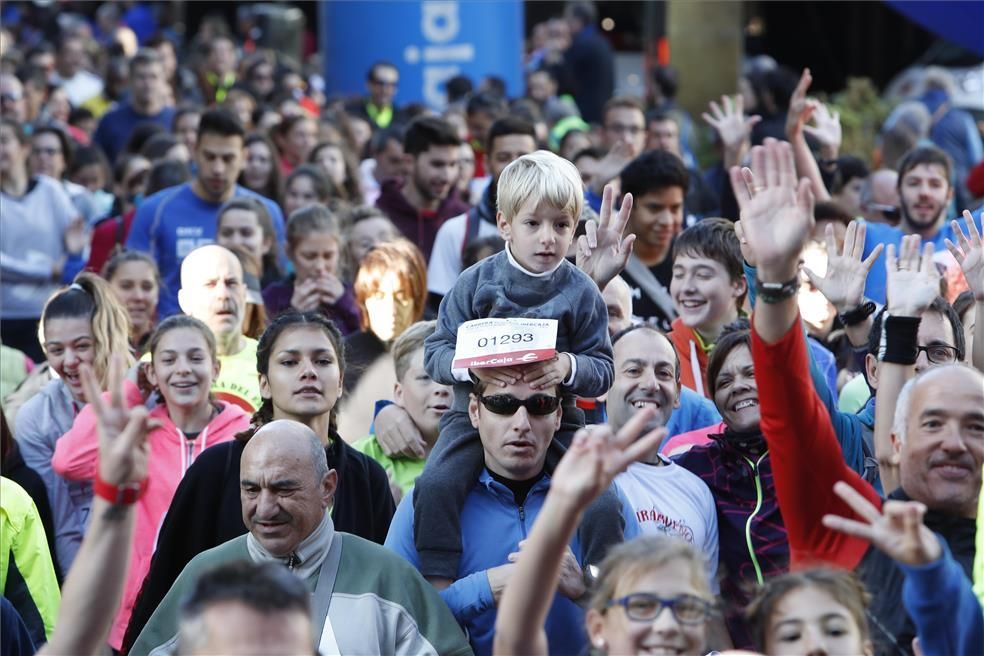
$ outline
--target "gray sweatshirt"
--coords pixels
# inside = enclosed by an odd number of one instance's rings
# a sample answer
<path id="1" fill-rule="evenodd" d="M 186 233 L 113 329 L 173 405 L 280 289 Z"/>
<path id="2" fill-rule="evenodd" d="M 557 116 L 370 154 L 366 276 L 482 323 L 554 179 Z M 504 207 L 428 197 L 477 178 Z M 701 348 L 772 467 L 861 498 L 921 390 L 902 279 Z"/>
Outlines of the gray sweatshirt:
<path id="1" fill-rule="evenodd" d="M 558 320 L 556 351 L 570 354 L 575 359 L 574 379 L 565 392 L 588 398 L 594 398 L 606 393 L 611 385 L 614 371 L 612 347 L 607 328 L 608 318 L 606 305 L 597 286 L 589 277 L 565 259 L 555 271 L 542 274 L 531 274 L 520 267 L 505 250 L 476 264 L 463 272 L 441 303 L 435 332 L 425 342 L 425 369 L 436 382 L 455 385 L 454 410 L 466 412 L 472 384 L 456 380 L 451 371 L 454 356 L 458 326 L 469 320 L 489 318 L 534 318 Z"/>
<path id="2" fill-rule="evenodd" d="M 41 476 L 46 486 L 54 523 L 56 553 L 64 575 L 68 572 L 80 547 L 91 506 L 93 494 L 91 482 L 69 482 L 57 475 L 52 468 L 51 462 L 57 440 L 71 428 L 77 413 L 83 405 L 73 399 L 67 386 L 60 378 L 51 381 L 37 394 L 24 404 L 18 413 L 16 439 L 25 463 Z"/>

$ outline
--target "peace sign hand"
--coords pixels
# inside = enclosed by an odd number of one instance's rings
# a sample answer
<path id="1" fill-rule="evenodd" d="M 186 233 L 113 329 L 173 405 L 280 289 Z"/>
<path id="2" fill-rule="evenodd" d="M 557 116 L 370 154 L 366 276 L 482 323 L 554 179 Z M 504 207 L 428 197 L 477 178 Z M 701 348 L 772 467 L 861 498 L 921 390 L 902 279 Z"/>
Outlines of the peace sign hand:
<path id="1" fill-rule="evenodd" d="M 86 364 L 80 366 L 80 376 L 87 400 L 97 417 L 99 437 L 99 477 L 112 485 L 141 482 L 147 478 L 149 447 L 146 439 L 149 432 L 161 426 L 159 421 L 150 419 L 146 407 L 139 405 L 131 409 L 127 407 L 122 388 L 124 373 L 123 357 L 115 352 L 110 358 L 109 369 L 109 404 L 101 397 L 98 381 L 91 367 Z"/>
<path id="2" fill-rule="evenodd" d="M 608 425 L 589 426 L 578 431 L 566 453 L 558 465 L 551 480 L 551 493 L 571 502 L 579 508 L 585 508 L 630 464 L 656 451 L 667 433 L 663 426 L 642 434 L 656 413 L 648 407 L 638 412 L 615 434 Z"/>
<path id="3" fill-rule="evenodd" d="M 840 481 L 834 485 L 834 491 L 862 520 L 856 520 L 830 514 L 824 516 L 822 522 L 826 527 L 866 540 L 898 562 L 911 566 L 922 566 L 937 560 L 943 554 L 938 538 L 922 523 L 927 507 L 920 502 L 887 500 L 880 511 L 846 482 Z"/>
<path id="4" fill-rule="evenodd" d="M 632 246 L 636 238 L 633 234 L 623 237 L 633 207 L 633 198 L 631 194 L 624 194 L 619 212 L 613 218 L 614 191 L 612 185 L 605 185 L 598 221 L 588 220 L 585 226 L 586 232 L 577 241 L 576 263 L 578 267 L 594 280 L 601 290 L 624 269 L 632 251 Z"/>

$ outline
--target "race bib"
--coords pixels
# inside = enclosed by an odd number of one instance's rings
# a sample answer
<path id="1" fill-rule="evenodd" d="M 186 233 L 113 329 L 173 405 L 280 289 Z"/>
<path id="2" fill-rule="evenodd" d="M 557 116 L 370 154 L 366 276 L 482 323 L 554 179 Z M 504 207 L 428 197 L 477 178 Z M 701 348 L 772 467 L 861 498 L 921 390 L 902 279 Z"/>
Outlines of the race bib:
<path id="1" fill-rule="evenodd" d="M 550 359 L 556 355 L 556 345 L 558 321 L 554 319 L 509 318 L 505 319 L 481 319 L 465 322 L 458 328 L 455 352 L 452 368 L 459 369 L 514 366 Z"/>

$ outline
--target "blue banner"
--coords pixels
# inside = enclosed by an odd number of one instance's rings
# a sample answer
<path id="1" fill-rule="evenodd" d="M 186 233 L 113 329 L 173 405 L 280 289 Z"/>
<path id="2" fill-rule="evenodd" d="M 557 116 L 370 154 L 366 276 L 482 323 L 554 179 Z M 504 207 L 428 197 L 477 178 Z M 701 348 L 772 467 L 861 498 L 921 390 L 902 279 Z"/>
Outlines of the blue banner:
<path id="1" fill-rule="evenodd" d="M 912 1 L 888 0 L 887 4 L 897 11 L 936 35 L 957 44 L 979 55 L 984 56 L 984 3 L 977 1 L 946 1 L 930 0 Z"/>
<path id="2" fill-rule="evenodd" d="M 324 72 L 328 92 L 349 95 L 364 94 L 367 71 L 374 61 L 387 60 L 396 65 L 400 72 L 396 103 L 422 102 L 435 109 L 442 109 L 445 103 L 444 82 L 455 75 L 466 74 L 476 86 L 486 74 L 504 78 L 510 97 L 522 93 L 523 7 L 519 0 L 474 1 L 432 0 L 410 2 L 369 0 L 364 2 L 329 1 L 319 4 Z"/>

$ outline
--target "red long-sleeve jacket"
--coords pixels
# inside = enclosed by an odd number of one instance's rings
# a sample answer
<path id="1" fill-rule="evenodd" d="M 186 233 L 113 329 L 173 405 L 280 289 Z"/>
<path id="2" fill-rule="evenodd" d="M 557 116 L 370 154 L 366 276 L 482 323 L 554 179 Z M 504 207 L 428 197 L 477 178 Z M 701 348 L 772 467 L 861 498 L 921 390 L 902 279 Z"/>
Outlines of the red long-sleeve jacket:
<path id="1" fill-rule="evenodd" d="M 831 489 L 838 480 L 846 481 L 879 509 L 882 501 L 872 486 L 863 480 L 846 463 L 827 411 L 813 387 L 810 377 L 806 342 L 799 318 L 776 344 L 767 344 L 752 330 L 752 351 L 758 387 L 762 430 L 768 442 L 776 490 L 789 540 L 791 569 L 823 564 L 849 569 L 857 567 L 870 545 L 866 541 L 826 528 L 820 521 L 825 514 L 834 514 L 857 519 L 855 514 Z"/>

